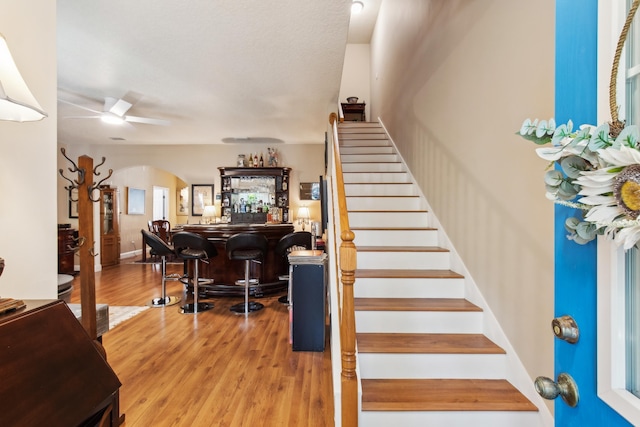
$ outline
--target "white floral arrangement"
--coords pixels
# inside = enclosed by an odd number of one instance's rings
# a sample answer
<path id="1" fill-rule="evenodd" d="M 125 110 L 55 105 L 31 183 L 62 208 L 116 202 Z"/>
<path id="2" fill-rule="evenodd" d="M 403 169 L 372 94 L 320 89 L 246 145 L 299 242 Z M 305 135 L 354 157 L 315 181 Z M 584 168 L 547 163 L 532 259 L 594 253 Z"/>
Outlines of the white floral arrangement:
<path id="1" fill-rule="evenodd" d="M 609 122 L 600 126 L 582 125 L 575 132 L 571 121 L 556 127 L 555 120 L 535 120 L 525 119 L 518 135 L 545 147 L 536 148 L 537 155 L 551 163 L 544 177 L 548 198 L 559 204 L 582 210 L 582 218 L 571 217 L 564 224 L 569 233 L 568 238 L 579 244 L 585 244 L 595 239 L 598 234 L 605 235 L 626 250 L 636 245 L 640 239 L 640 131 L 637 125 L 624 126 L 620 129 L 610 129 Z"/>

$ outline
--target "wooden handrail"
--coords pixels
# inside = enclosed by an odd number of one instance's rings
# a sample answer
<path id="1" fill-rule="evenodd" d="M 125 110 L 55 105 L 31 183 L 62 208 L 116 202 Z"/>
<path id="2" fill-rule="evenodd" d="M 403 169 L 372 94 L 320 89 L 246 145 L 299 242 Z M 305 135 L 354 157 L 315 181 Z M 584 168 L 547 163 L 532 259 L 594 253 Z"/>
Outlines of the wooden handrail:
<path id="1" fill-rule="evenodd" d="M 332 127 L 336 186 L 340 224 L 340 234 L 341 240 L 338 259 L 340 266 L 342 289 L 342 301 L 340 313 L 341 367 L 341 392 L 342 426 L 357 427 L 358 423 L 358 383 L 356 371 L 355 330 L 354 289 L 357 251 L 354 241 L 355 236 L 349 226 L 343 175 L 341 162 L 337 127 L 338 123 L 338 115 L 332 112 L 328 119 Z"/>

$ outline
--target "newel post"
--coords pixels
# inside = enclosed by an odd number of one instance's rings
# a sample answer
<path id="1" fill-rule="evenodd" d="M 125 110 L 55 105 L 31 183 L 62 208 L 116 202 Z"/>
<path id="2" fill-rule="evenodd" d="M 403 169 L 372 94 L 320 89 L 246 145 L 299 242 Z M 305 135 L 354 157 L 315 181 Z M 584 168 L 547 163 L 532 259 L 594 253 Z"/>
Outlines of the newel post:
<path id="1" fill-rule="evenodd" d="M 340 258 L 341 280 L 343 287 L 341 338 L 341 349 L 342 367 L 341 378 L 342 400 L 342 426 L 354 427 L 358 425 L 358 392 L 356 368 L 355 339 L 355 330 L 354 290 L 356 263 L 356 247 L 353 241 L 356 235 L 348 229 L 341 233 Z"/>

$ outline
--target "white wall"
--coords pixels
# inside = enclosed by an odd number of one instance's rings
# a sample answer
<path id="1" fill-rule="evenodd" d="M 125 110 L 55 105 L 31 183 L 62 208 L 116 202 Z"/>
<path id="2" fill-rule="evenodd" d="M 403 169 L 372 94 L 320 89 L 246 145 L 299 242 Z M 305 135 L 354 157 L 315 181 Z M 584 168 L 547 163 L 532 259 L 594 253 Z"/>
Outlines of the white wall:
<path id="1" fill-rule="evenodd" d="M 0 257 L 5 259 L 5 270 L 0 279 L 0 296 L 24 299 L 57 298 L 57 256 L 56 195 L 56 78 L 56 2 L 45 0 L 0 0 L 0 31 L 5 37 L 17 65 L 25 81 L 44 110 L 48 113 L 48 117 L 39 122 L 17 123 L 0 121 Z"/>
<path id="2" fill-rule="evenodd" d="M 535 146 L 515 135 L 526 117 L 553 117 L 554 69 L 554 2 L 550 0 L 531 2 L 523 0 L 383 0 L 371 47 L 372 118 L 380 117 L 388 129 L 434 210 L 531 376 L 553 375 L 553 336 L 550 325 L 553 314 L 553 206 L 544 196 L 543 176 L 546 164 L 535 155 Z"/>
<path id="3" fill-rule="evenodd" d="M 371 121 L 371 105 L 370 82 L 370 44 L 348 44 L 346 48 L 339 97 L 340 102 L 347 102 L 346 98 L 352 96 L 358 96 L 358 103 L 366 102 L 365 111 L 367 120 Z"/>

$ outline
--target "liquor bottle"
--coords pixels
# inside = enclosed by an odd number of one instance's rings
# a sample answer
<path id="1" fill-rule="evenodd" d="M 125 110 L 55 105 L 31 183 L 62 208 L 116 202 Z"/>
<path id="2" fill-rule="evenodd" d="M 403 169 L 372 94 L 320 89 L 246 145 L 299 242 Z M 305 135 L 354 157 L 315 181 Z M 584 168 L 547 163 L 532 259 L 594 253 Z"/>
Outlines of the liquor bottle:
<path id="1" fill-rule="evenodd" d="M 251 153 L 249 156 L 249 162 L 248 167 L 252 167 L 254 166 L 253 161 L 253 156 Z"/>
<path id="2" fill-rule="evenodd" d="M 264 165 L 263 154 L 261 153 L 259 161 L 259 167 L 264 167 Z"/>
<path id="3" fill-rule="evenodd" d="M 257 151 L 254 155 L 254 159 L 253 164 L 254 162 L 254 167 L 258 167 L 259 166 L 258 164 L 258 160 Z"/>

